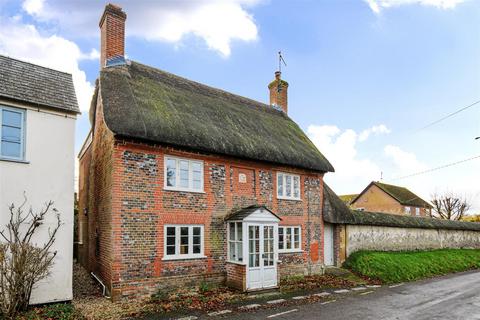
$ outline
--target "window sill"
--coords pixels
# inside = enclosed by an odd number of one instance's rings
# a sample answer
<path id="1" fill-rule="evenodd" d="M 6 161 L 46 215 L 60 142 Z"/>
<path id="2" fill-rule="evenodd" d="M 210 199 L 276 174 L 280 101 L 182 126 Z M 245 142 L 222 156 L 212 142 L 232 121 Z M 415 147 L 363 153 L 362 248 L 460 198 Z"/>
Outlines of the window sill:
<path id="1" fill-rule="evenodd" d="M 283 200 L 294 201 L 300 202 L 303 200 L 300 198 L 295 198 L 283 197 L 277 196 L 278 201 L 279 200 Z"/>
<path id="2" fill-rule="evenodd" d="M 170 261 L 187 260 L 205 259 L 208 257 L 204 255 L 191 255 L 189 256 L 180 256 L 164 257 L 163 256 L 162 261 Z"/>
<path id="3" fill-rule="evenodd" d="M 229 263 L 239 265 L 245 266 L 246 264 L 244 262 L 234 261 L 228 260 L 225 262 Z"/>
<path id="4" fill-rule="evenodd" d="M 164 187 L 163 190 L 166 191 L 182 192 L 193 193 L 205 194 L 207 192 L 203 191 L 189 189 L 175 188 L 168 187 Z"/>
<path id="5" fill-rule="evenodd" d="M 281 254 L 299 253 L 303 253 L 304 251 L 300 249 L 295 249 L 297 250 L 278 250 L 278 253 Z"/>
<path id="6" fill-rule="evenodd" d="M 0 157 L 0 161 L 10 162 L 19 163 L 28 164 L 31 162 L 24 160 L 18 159 L 14 159 L 10 158 Z"/>

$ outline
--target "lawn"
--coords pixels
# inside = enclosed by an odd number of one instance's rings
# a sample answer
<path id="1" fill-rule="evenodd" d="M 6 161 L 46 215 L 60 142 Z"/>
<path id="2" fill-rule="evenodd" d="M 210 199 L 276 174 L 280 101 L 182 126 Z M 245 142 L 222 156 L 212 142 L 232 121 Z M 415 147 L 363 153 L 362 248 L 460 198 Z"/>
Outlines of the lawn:
<path id="1" fill-rule="evenodd" d="M 362 276 L 367 278 L 379 280 L 385 283 L 396 283 L 416 280 L 450 273 L 463 271 L 480 268 L 480 250 L 470 249 L 440 249 L 442 250 L 399 252 L 391 252 L 361 251 L 353 253 L 344 264 L 345 267 Z"/>

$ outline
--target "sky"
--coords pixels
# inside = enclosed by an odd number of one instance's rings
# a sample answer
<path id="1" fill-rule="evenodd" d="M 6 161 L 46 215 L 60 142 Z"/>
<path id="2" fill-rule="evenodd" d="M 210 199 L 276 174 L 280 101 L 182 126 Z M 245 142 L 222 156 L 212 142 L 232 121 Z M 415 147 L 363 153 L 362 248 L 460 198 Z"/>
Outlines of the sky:
<path id="1" fill-rule="evenodd" d="M 339 194 L 359 193 L 372 181 L 381 181 L 407 187 L 428 201 L 434 193 L 453 192 L 468 199 L 473 205 L 471 213 L 480 213 L 480 158 L 421 174 L 413 175 L 480 155 L 480 115 L 480 103 L 434 125 L 427 126 L 441 118 L 480 100 L 480 0 L 268 0 L 139 0 L 131 1 L 114 1 L 127 12 L 126 39 L 126 54 L 128 58 L 216 87 L 257 100 L 268 103 L 268 85 L 278 67 L 277 51 L 281 50 L 287 64 L 282 69 L 282 78 L 289 82 L 289 116 L 298 123 L 335 168 L 335 172 L 326 174 L 325 181 Z M 77 120 L 75 145 L 78 153 L 89 130 L 88 110 L 95 82 L 99 72 L 99 33 L 98 22 L 106 2 L 94 0 L 0 0 L 0 53 L 72 74 L 82 115 Z"/>

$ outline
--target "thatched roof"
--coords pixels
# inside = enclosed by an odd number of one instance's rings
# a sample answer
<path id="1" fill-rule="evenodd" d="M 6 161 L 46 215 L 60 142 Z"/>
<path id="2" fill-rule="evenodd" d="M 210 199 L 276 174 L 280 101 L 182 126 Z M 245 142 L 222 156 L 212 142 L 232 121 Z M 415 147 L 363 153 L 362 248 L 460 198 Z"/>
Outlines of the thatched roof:
<path id="1" fill-rule="evenodd" d="M 324 184 L 324 203 L 323 207 L 324 217 L 324 222 L 336 224 L 362 225 L 381 226 L 391 227 L 410 228 L 438 229 L 469 230 L 480 231 L 480 223 L 436 219 L 403 215 L 398 215 L 375 212 L 369 212 L 349 209 L 347 205 L 338 197 L 328 185 Z"/>
<path id="2" fill-rule="evenodd" d="M 353 201 L 351 200 L 353 200 L 358 197 L 358 194 L 348 194 L 344 195 L 338 195 L 338 196 L 342 201 L 348 205 Z"/>
<path id="3" fill-rule="evenodd" d="M 118 136 L 165 144 L 210 153 L 221 154 L 248 159 L 257 160 L 324 172 L 334 171 L 333 167 L 314 145 L 296 123 L 285 114 L 265 104 L 217 89 L 135 62 L 130 62 L 126 65 L 104 68 L 99 76 L 100 95 L 103 102 L 105 121 L 109 129 Z"/>
<path id="4" fill-rule="evenodd" d="M 353 214 L 349 207 L 345 204 L 326 183 L 324 183 L 323 212 L 323 218 L 325 222 L 331 223 L 335 223 L 346 224 L 355 222 Z"/>

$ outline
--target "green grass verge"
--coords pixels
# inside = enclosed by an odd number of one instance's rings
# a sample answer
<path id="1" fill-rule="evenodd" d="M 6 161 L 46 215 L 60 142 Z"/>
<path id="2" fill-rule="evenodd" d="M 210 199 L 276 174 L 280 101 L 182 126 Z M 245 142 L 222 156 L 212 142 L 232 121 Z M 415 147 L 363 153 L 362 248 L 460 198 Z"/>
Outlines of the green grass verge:
<path id="1" fill-rule="evenodd" d="M 352 254 L 343 265 L 345 267 L 362 276 L 379 280 L 385 283 L 396 283 L 416 280 L 455 272 L 459 272 L 473 269 L 480 268 L 480 250 L 468 249 L 441 249 L 443 250 L 422 251 L 396 252 L 360 251 Z"/>

